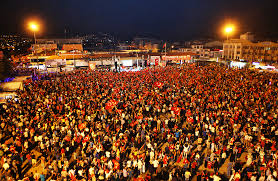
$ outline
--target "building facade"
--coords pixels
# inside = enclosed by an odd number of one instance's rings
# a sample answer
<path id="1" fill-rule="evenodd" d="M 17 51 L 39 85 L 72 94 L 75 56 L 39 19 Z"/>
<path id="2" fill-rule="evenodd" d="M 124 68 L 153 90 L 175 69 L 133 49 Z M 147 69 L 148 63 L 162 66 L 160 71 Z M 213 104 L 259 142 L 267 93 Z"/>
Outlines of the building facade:
<path id="1" fill-rule="evenodd" d="M 82 39 L 37 39 L 35 44 L 32 45 L 33 51 L 37 54 L 43 53 L 46 54 L 53 53 L 54 50 L 61 50 L 70 51 L 74 50 L 83 51 Z"/>
<path id="2" fill-rule="evenodd" d="M 224 42 L 223 46 L 224 54 L 223 52 L 223 57 L 224 59 L 235 60 L 243 60 L 252 62 L 256 61 L 273 62 L 278 62 L 278 43 L 269 42 L 265 42 L 253 43 L 247 40 L 243 39 L 233 39 L 225 42 Z"/>
<path id="3" fill-rule="evenodd" d="M 204 48 L 204 45 L 199 44 L 197 45 L 191 45 L 191 48 L 180 48 L 179 51 L 182 52 L 191 52 L 195 54 L 196 54 L 197 59 L 198 58 L 221 58 L 222 56 L 222 50 L 218 49 L 216 49 Z"/>

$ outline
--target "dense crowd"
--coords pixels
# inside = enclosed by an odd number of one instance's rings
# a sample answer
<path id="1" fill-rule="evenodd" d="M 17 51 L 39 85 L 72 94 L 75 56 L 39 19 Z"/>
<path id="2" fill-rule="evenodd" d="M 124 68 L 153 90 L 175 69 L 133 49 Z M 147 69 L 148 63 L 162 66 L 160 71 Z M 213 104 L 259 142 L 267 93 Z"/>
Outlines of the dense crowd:
<path id="1" fill-rule="evenodd" d="M 181 67 L 169 67 L 143 70 L 136 72 L 115 72 L 80 70 L 66 73 L 43 75 L 34 81 L 30 79 L 24 83 L 24 90 L 19 92 L 19 100 L 9 102 L 1 106 L 0 144 L 0 152 L 1 160 L 0 167 L 2 180 L 144 180 L 190 180 L 194 178 L 198 180 L 262 180 L 273 181 L 277 179 L 277 149 L 278 129 L 277 125 L 278 101 L 278 74 L 265 73 L 248 70 L 230 69 L 216 65 L 199 66 L 195 64 L 189 64 Z M 225 170 L 220 172 L 221 167 Z"/>

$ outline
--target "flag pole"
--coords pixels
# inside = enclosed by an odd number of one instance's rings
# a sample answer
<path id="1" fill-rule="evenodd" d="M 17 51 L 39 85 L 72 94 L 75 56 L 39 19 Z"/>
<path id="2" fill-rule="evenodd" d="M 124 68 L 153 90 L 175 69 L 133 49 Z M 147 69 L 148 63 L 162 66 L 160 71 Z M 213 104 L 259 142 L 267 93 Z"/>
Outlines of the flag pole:
<path id="1" fill-rule="evenodd" d="M 165 58 L 164 62 L 165 60 L 165 66 L 166 64 L 166 48 L 167 50 L 166 46 L 167 48 L 167 43 L 165 43 Z"/>
<path id="2" fill-rule="evenodd" d="M 166 49 L 167 43 L 165 43 L 165 59 L 166 57 Z"/>

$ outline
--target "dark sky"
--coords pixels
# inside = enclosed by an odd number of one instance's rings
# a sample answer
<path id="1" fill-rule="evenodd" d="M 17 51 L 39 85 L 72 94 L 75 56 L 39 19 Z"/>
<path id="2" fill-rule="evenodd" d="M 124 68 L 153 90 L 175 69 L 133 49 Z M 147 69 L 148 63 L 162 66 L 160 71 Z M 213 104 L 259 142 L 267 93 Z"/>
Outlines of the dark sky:
<path id="1" fill-rule="evenodd" d="M 65 28 L 69 29 L 71 33 L 108 32 L 113 33 L 123 38 L 143 33 L 157 35 L 160 39 L 177 40 L 181 40 L 206 37 L 225 38 L 221 33 L 221 28 L 227 21 L 235 23 L 237 27 L 237 34 L 248 31 L 254 32 L 260 36 L 277 37 L 278 27 L 278 16 L 276 0 L 175 0 L 47 0 L 43 1 L 39 0 L 7 0 L 1 1 L 0 10 L 1 22 L 0 33 L 14 33 L 27 34 L 26 26 L 26 21 L 31 18 L 35 18 L 40 19 L 43 24 L 43 30 L 39 36 L 63 35 Z"/>

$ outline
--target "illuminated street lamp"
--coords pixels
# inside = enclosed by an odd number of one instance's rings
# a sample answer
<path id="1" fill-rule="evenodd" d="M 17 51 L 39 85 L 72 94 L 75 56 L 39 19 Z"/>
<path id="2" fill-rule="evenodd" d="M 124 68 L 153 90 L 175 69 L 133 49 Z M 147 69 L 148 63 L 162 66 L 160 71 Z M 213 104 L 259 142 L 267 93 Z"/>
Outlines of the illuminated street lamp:
<path id="1" fill-rule="evenodd" d="M 29 28 L 32 32 L 33 30 L 34 36 L 34 40 L 35 44 L 34 51 L 34 55 L 37 54 L 36 51 L 36 45 L 37 47 L 36 40 L 36 32 L 39 31 L 39 25 L 35 22 L 30 22 L 29 24 Z M 38 64 L 38 55 L 37 57 L 37 66 Z M 39 67 L 40 66 L 36 67 L 39 68 Z"/>
<path id="2" fill-rule="evenodd" d="M 234 27 L 232 26 L 228 26 L 225 28 L 225 32 L 227 36 L 227 41 L 229 39 L 229 35 L 232 31 L 233 33 Z"/>

